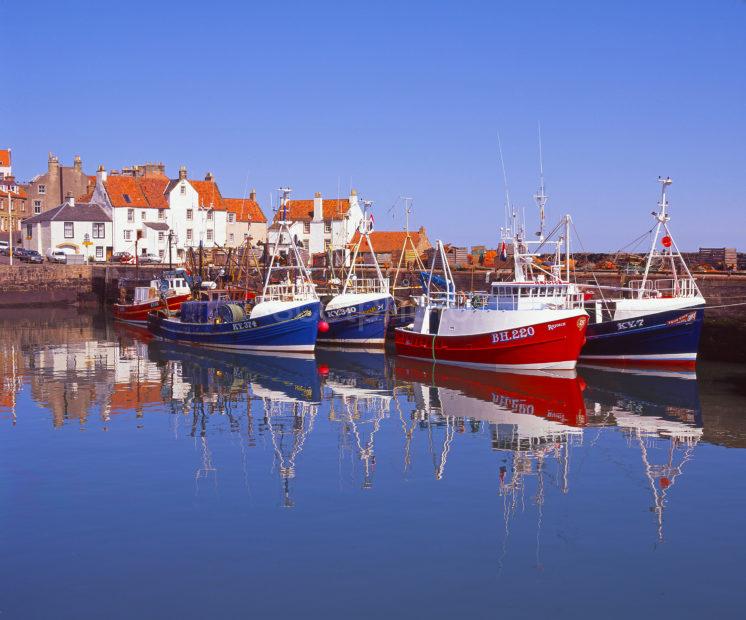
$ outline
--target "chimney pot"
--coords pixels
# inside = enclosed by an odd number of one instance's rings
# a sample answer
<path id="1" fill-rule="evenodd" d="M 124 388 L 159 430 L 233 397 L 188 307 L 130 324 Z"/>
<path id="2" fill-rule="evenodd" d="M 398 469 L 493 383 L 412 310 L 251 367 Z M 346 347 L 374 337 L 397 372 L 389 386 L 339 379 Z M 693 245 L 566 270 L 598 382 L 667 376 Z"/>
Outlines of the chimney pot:
<path id="1" fill-rule="evenodd" d="M 256 190 L 254 189 L 252 189 L 250 193 L 249 199 L 255 202 L 256 200 Z"/>
<path id="2" fill-rule="evenodd" d="M 73 162 L 73 166 L 75 170 L 80 171 L 82 170 L 82 160 L 80 156 L 76 155 L 74 158 Z"/>
<path id="3" fill-rule="evenodd" d="M 65 198 L 65 202 L 70 206 L 74 206 L 75 204 L 75 200 L 73 195 L 71 192 L 67 192 Z"/>
<path id="4" fill-rule="evenodd" d="M 213 182 L 214 178 L 214 177 L 212 173 L 208 171 L 205 176 L 205 181 Z"/>

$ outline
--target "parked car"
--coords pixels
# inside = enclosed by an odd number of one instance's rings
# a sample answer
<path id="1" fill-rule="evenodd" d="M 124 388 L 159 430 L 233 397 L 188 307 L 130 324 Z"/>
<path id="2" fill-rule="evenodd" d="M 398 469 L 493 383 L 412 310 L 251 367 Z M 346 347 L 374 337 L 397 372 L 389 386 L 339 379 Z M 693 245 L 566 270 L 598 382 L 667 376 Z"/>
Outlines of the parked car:
<path id="1" fill-rule="evenodd" d="M 152 253 L 148 253 L 140 256 L 138 262 L 141 264 L 158 264 L 162 263 L 161 257 L 156 254 Z"/>
<path id="2" fill-rule="evenodd" d="M 43 263 L 43 258 L 40 253 L 35 250 L 24 250 L 24 254 L 20 259 L 25 262 L 38 264 Z"/>
<path id="3" fill-rule="evenodd" d="M 114 253 L 111 258 L 111 262 L 123 264 L 134 264 L 135 260 L 134 256 L 130 253 L 125 251 Z"/>
<path id="4" fill-rule="evenodd" d="M 46 254 L 47 258 L 49 262 L 60 263 L 66 263 L 68 255 L 73 253 L 71 249 L 65 248 L 59 248 L 57 249 L 49 249 Z"/>
<path id="5" fill-rule="evenodd" d="M 8 255 L 9 253 L 9 242 L 7 241 L 0 241 L 0 255 Z"/>

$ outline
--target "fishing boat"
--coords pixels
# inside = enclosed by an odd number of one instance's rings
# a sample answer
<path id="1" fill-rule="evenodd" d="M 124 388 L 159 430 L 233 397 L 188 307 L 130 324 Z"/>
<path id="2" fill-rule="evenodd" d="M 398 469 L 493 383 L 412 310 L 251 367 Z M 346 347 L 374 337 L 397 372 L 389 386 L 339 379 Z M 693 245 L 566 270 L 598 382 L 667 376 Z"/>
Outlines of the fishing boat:
<path id="1" fill-rule="evenodd" d="M 213 348 L 254 351 L 310 352 L 314 350 L 319 327 L 320 301 L 290 231 L 287 219 L 287 199 L 291 190 L 282 187 L 280 208 L 283 215 L 278 223 L 279 231 L 267 272 L 262 295 L 254 300 L 233 300 L 218 291 L 208 295 L 208 300 L 183 303 L 180 313 L 173 315 L 168 312 L 151 313 L 148 317 L 148 327 L 159 338 Z M 283 236 L 287 235 L 289 249 L 286 266 L 280 266 L 279 250 Z M 276 277 L 276 272 L 284 272 L 280 278 Z"/>
<path id="2" fill-rule="evenodd" d="M 485 369 L 574 369 L 584 339 L 588 318 L 583 306 L 582 296 L 573 285 L 558 279 L 533 278 L 530 272 L 538 254 L 530 251 L 530 243 L 524 240 L 522 231 L 516 229 L 514 213 L 512 231 L 515 282 L 493 282 L 489 293 L 457 293 L 442 242 L 438 240 L 424 294 L 417 299 L 414 322 L 411 327 L 397 328 L 395 336 L 396 351 L 399 355 Z M 436 265 L 439 261 L 442 269 L 442 287 L 434 287 Z"/>
<path id="3" fill-rule="evenodd" d="M 590 318 L 586 337 L 587 341 L 581 352 L 581 359 L 592 363 L 673 365 L 691 367 L 695 365 L 706 303 L 677 246 L 669 227 L 667 189 L 672 182 L 670 178 L 658 178 L 661 185 L 661 197 L 658 211 L 652 214 L 656 221 L 642 279 L 632 280 L 623 288 L 592 286 L 584 288 L 594 296 L 585 302 Z M 667 277 L 653 277 L 653 270 L 665 272 Z"/>
<path id="4" fill-rule="evenodd" d="M 191 282 L 185 270 L 166 271 L 160 278 L 151 280 L 149 286 L 135 287 L 132 301 L 127 301 L 125 288 L 120 288 L 120 302 L 113 304 L 112 310 L 115 320 L 131 324 L 147 325 L 148 313 L 159 308 L 174 311 L 178 311 L 183 303 L 191 298 Z"/>
<path id="5" fill-rule="evenodd" d="M 353 249 L 350 263 L 341 293 L 333 296 L 325 303 L 324 316 L 328 328 L 319 332 L 318 339 L 319 344 L 359 345 L 364 346 L 381 345 L 385 343 L 387 325 L 394 308 L 394 299 L 390 292 L 388 278 L 383 277 L 370 237 L 373 226 L 373 218 L 368 213 L 372 201 L 364 201 L 364 215 L 358 228 L 358 238 Z M 358 262 L 366 253 L 364 243 L 367 247 L 367 252 L 370 257 L 370 263 Z M 375 278 L 366 277 L 364 272 L 372 270 L 375 274 Z"/>

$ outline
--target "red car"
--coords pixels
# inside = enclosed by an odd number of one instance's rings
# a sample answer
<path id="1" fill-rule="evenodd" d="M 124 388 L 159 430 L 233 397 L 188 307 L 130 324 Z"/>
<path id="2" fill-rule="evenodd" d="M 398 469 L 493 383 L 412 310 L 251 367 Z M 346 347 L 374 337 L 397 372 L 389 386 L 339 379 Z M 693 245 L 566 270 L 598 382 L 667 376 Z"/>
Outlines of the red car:
<path id="1" fill-rule="evenodd" d="M 113 254 L 111 258 L 111 262 L 123 264 L 135 264 L 135 257 L 128 252 L 124 251 L 125 252 L 117 252 Z"/>

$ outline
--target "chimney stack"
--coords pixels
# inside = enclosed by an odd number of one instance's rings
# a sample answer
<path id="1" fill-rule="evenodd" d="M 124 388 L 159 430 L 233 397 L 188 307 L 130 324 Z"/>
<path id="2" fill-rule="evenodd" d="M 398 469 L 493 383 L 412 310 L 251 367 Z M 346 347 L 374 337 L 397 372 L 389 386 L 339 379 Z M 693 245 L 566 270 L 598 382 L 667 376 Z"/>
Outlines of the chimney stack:
<path id="1" fill-rule="evenodd" d="M 214 177 L 212 173 L 208 171 L 205 176 L 205 181 L 212 182 L 214 181 Z"/>
<path id="2" fill-rule="evenodd" d="M 186 166 L 181 165 L 179 169 L 179 180 L 186 180 L 187 178 L 187 170 Z"/>
<path id="3" fill-rule="evenodd" d="M 323 221 L 323 201 L 322 196 L 320 192 L 316 192 L 314 198 L 313 217 L 313 221 Z"/>
<path id="4" fill-rule="evenodd" d="M 254 189 L 252 189 L 250 193 L 249 198 L 251 201 L 256 202 L 256 190 Z"/>
<path id="5" fill-rule="evenodd" d="M 82 170 L 82 161 L 80 156 L 76 155 L 73 162 L 73 166 L 76 171 L 81 172 Z"/>
<path id="6" fill-rule="evenodd" d="M 50 152 L 49 151 L 48 160 L 48 172 L 51 174 L 56 173 L 59 167 L 59 159 Z"/>
<path id="7" fill-rule="evenodd" d="M 67 205 L 71 207 L 75 205 L 75 200 L 73 195 L 71 192 L 67 192 L 65 197 L 65 201 Z"/>
<path id="8" fill-rule="evenodd" d="M 97 182 L 105 182 L 107 179 L 107 174 L 103 164 L 100 164 L 97 171 Z"/>

